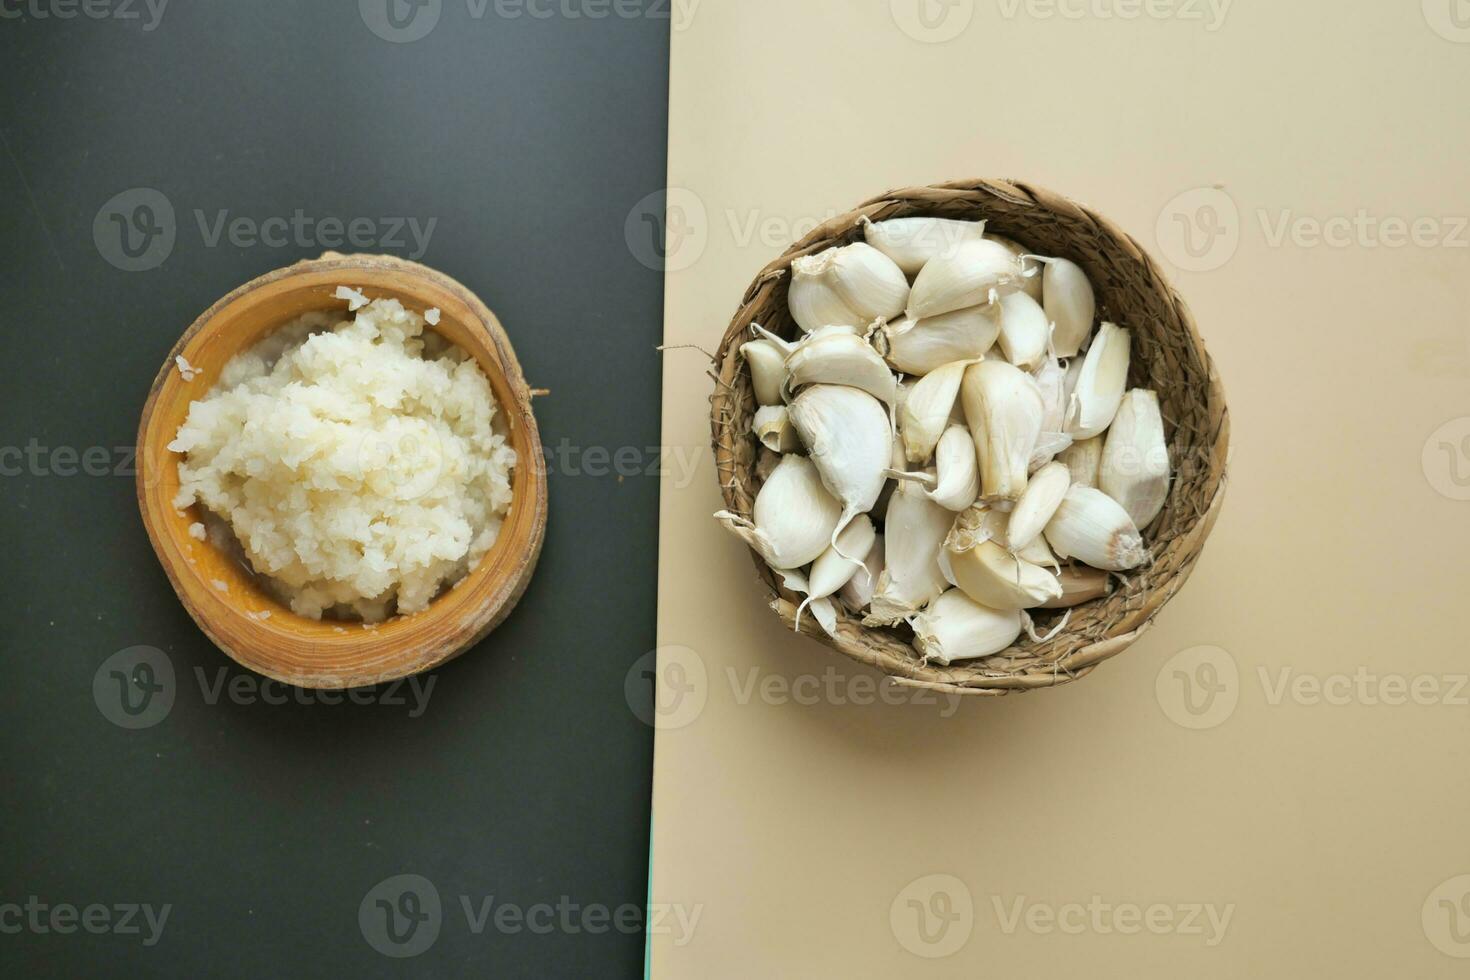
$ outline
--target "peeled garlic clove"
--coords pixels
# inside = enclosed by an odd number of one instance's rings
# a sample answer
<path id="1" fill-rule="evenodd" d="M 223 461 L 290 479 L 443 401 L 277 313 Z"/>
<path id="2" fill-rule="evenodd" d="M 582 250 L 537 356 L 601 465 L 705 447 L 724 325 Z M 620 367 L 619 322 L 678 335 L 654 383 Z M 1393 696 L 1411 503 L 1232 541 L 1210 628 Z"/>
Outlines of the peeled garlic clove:
<path id="1" fill-rule="evenodd" d="M 782 453 L 794 452 L 800 449 L 800 444 L 795 430 L 790 421 L 789 413 L 785 405 L 764 406 L 755 413 L 752 425 L 752 430 L 762 445 L 773 452 Z"/>
<path id="2" fill-rule="evenodd" d="M 986 234 L 986 238 L 1006 246 L 1022 264 L 1023 278 L 1022 290 L 1039 303 L 1043 300 L 1043 269 L 1042 264 L 1031 251 L 1012 239 L 1000 235 Z"/>
<path id="3" fill-rule="evenodd" d="M 920 484 L 900 481 L 890 501 L 884 527 L 884 565 L 865 625 L 893 625 L 912 615 L 943 591 L 946 583 L 939 566 L 939 556 L 955 515 L 929 499 Z"/>
<path id="4" fill-rule="evenodd" d="M 1161 413 L 1156 392 L 1144 389 L 1133 389 L 1125 395 L 1106 434 L 1098 476 L 1098 488 L 1121 504 L 1139 529 L 1145 528 L 1158 516 L 1168 495 L 1170 466 Z"/>
<path id="5" fill-rule="evenodd" d="M 1023 609 L 1037 606 L 1061 596 L 1062 590 L 1056 576 L 1044 568 L 1019 559 L 995 541 L 985 541 L 965 550 L 948 549 L 949 564 L 959 588 L 974 601 L 994 609 Z"/>
<path id="6" fill-rule="evenodd" d="M 999 334 L 1000 326 L 997 312 L 986 306 L 976 306 L 922 319 L 906 318 L 887 325 L 881 330 L 888 363 L 896 370 L 909 375 L 922 376 L 955 361 L 975 359 L 991 351 Z"/>
<path id="7" fill-rule="evenodd" d="M 893 260 L 868 244 L 860 242 L 822 252 L 829 260 L 824 272 L 825 279 L 845 305 L 869 323 L 877 319 L 888 319 L 898 316 L 906 306 L 910 291 L 909 283 L 903 272 Z"/>
<path id="8" fill-rule="evenodd" d="M 1130 331 L 1113 324 L 1104 322 L 1087 352 L 1071 398 L 1069 432 L 1077 441 L 1100 435 L 1111 424 L 1125 392 L 1130 359 Z"/>
<path id="9" fill-rule="evenodd" d="M 1008 362 L 1025 371 L 1034 371 L 1047 356 L 1051 330 L 1045 311 L 1034 299 L 1024 292 L 1015 292 L 1000 297 L 1000 321 L 999 344 Z"/>
<path id="10" fill-rule="evenodd" d="M 962 242 L 983 238 L 985 223 L 920 216 L 885 220 L 876 223 L 865 217 L 861 219 L 867 243 L 889 257 L 908 276 L 916 275 L 929 260 L 955 247 Z"/>
<path id="11" fill-rule="evenodd" d="M 753 388 L 757 403 L 766 406 L 782 404 L 781 390 L 785 379 L 785 353 L 774 343 L 764 338 L 742 344 L 740 351 L 750 370 Z"/>
<path id="12" fill-rule="evenodd" d="M 860 336 L 839 328 L 820 328 L 795 345 L 786 362 L 786 390 L 790 392 L 809 384 L 847 385 L 867 392 L 887 404 L 892 404 L 897 398 L 896 380 L 881 356 Z"/>
<path id="13" fill-rule="evenodd" d="M 921 319 L 988 303 L 998 296 L 1021 289 L 1023 277 L 1021 263 L 1009 249 L 994 241 L 983 239 L 962 243 L 953 249 L 930 260 L 917 275 L 908 301 L 907 316 Z"/>
<path id="14" fill-rule="evenodd" d="M 815 465 L 807 457 L 788 455 L 782 458 L 758 493 L 753 508 L 753 522 L 729 511 L 721 511 L 714 516 L 752 547 L 775 569 L 795 569 L 813 561 L 826 550 L 835 534 L 843 507 L 825 488 Z"/>
<path id="15" fill-rule="evenodd" d="M 1062 568 L 1058 576 L 1063 591 L 1060 597 L 1042 605 L 1042 609 L 1056 609 L 1071 608 L 1093 599 L 1104 597 L 1112 592 L 1112 577 L 1108 572 L 1080 565 L 1069 565 Z"/>
<path id="16" fill-rule="evenodd" d="M 1073 484 L 1045 529 L 1046 538 L 1060 557 L 1077 559 L 1096 568 L 1111 571 L 1122 571 L 1136 567 L 1148 559 L 1148 552 L 1136 527 L 1124 508 L 1100 490 Z"/>
<path id="17" fill-rule="evenodd" d="M 839 521 L 831 536 L 831 543 L 837 545 L 837 535 L 858 514 L 872 510 L 884 485 L 893 449 L 893 433 L 888 414 L 880 402 L 865 391 L 841 385 L 818 384 L 809 387 L 790 404 L 790 418 L 827 488 L 843 504 Z"/>
<path id="18" fill-rule="evenodd" d="M 1042 395 L 1034 379 L 1012 365 L 1000 361 L 986 360 L 967 368 L 961 386 L 961 395 L 967 420 L 977 448 L 983 499 L 990 501 L 1016 500 L 1026 488 L 1030 459 L 1039 439 L 1044 412 Z"/>
<path id="19" fill-rule="evenodd" d="M 855 569 L 852 577 L 839 591 L 839 596 L 851 611 L 858 612 L 866 608 L 872 600 L 879 578 L 883 570 L 884 546 L 883 534 L 878 534 L 870 547 L 862 568 Z"/>
<path id="20" fill-rule="evenodd" d="M 1027 487 L 1010 513 L 1006 537 L 1008 546 L 1014 551 L 1019 552 L 1039 537 L 1061 503 L 1071 485 L 1071 475 L 1067 467 L 1059 462 L 1052 462 L 1043 467 L 1030 477 Z"/>
<path id="21" fill-rule="evenodd" d="M 910 621 L 915 633 L 915 646 L 925 658 L 946 665 L 962 660 L 991 656 L 1008 648 L 1019 636 L 1022 630 L 1022 617 L 1019 610 L 995 610 L 975 602 L 958 589 L 951 589 L 936 598 L 925 610 Z"/>
<path id="22" fill-rule="evenodd" d="M 1103 437 L 1099 436 L 1088 439 L 1077 441 L 1060 453 L 1057 459 L 1068 467 L 1072 483 L 1090 487 L 1097 487 L 1102 454 L 1104 446 Z"/>
<path id="23" fill-rule="evenodd" d="M 824 252 L 795 259 L 791 265 L 792 279 L 788 292 L 788 307 L 799 328 L 808 333 L 827 325 L 844 325 L 856 328 L 865 326 L 872 319 L 863 317 L 844 302 L 828 279 L 832 248 Z"/>
<path id="24" fill-rule="evenodd" d="M 965 369 L 973 362 L 957 361 L 930 372 L 911 386 L 898 414 L 899 424 L 907 459 L 914 463 L 923 463 L 930 458 L 950 422 Z"/>
<path id="25" fill-rule="evenodd" d="M 1055 325 L 1051 341 L 1058 357 L 1074 357 L 1091 331 L 1095 314 L 1095 299 L 1092 287 L 1081 267 L 1066 259 L 1053 258 L 1046 260 L 1043 276 L 1043 303 L 1047 319 Z"/>

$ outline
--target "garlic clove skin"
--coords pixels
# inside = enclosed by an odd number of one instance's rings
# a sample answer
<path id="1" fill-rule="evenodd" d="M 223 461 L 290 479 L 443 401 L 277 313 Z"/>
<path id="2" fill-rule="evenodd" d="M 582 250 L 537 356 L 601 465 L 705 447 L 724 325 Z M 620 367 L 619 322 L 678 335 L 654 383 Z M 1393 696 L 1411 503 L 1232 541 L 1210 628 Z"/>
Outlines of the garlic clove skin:
<path id="1" fill-rule="evenodd" d="M 1161 511 L 1168 495 L 1170 476 L 1169 456 L 1157 393 L 1146 389 L 1133 389 L 1125 394 L 1105 437 L 1098 475 L 1098 488 L 1121 504 L 1139 530 L 1148 527 Z"/>
<path id="2" fill-rule="evenodd" d="M 1068 395 L 1066 388 L 1066 378 L 1067 370 L 1055 356 L 1046 356 L 1034 371 L 1033 375 L 1042 394 L 1045 411 L 1043 419 L 1043 432 L 1061 433 L 1065 431 Z"/>
<path id="3" fill-rule="evenodd" d="M 1123 507 L 1100 490 L 1074 485 L 1069 490 L 1045 529 L 1046 538 L 1059 557 L 1077 559 L 1095 568 L 1110 571 L 1124 571 L 1142 565 L 1149 557 L 1139 532 Z"/>
<path id="4" fill-rule="evenodd" d="M 917 275 L 908 301 L 907 316 L 921 319 L 992 302 L 998 296 L 1021 289 L 1023 278 L 1021 263 L 1009 249 L 994 241 L 983 239 L 963 243 L 929 261 Z"/>
<path id="5" fill-rule="evenodd" d="M 999 335 L 1000 325 L 997 311 L 988 306 L 975 306 L 923 319 L 907 317 L 882 327 L 883 348 L 887 362 L 895 369 L 907 375 L 923 376 L 952 362 L 989 356 Z"/>
<path id="6" fill-rule="evenodd" d="M 1043 299 L 1043 281 L 1044 269 L 1042 264 L 1031 251 L 1012 239 L 1004 236 L 986 233 L 985 237 L 1006 247 L 1015 255 L 1022 266 L 1023 277 L 1022 290 L 1040 304 Z"/>
<path id="7" fill-rule="evenodd" d="M 950 423 L 965 370 L 973 361 L 958 361 L 946 365 L 925 375 L 911 386 L 898 413 L 899 425 L 907 461 L 922 464 L 930 458 Z"/>
<path id="8" fill-rule="evenodd" d="M 843 507 L 825 488 L 815 465 L 806 456 L 788 455 L 782 458 L 756 496 L 752 521 L 723 510 L 714 516 L 752 547 L 775 569 L 795 569 L 812 562 L 824 552 L 835 535 Z"/>
<path id="9" fill-rule="evenodd" d="M 773 452 L 785 454 L 798 451 L 801 447 L 794 426 L 790 423 L 789 413 L 785 405 L 764 406 L 755 413 L 752 425 L 752 430 L 762 445 Z"/>
<path id="10" fill-rule="evenodd" d="M 860 328 L 871 322 L 871 318 L 865 318 L 851 308 L 839 295 L 828 279 L 828 273 L 832 260 L 832 248 L 815 255 L 798 257 L 791 264 L 792 279 L 787 296 L 789 311 L 800 329 L 807 334 L 829 324 Z"/>
<path id="11" fill-rule="evenodd" d="M 1092 330 L 1096 309 L 1094 291 L 1086 275 L 1078 265 L 1064 258 L 1047 259 L 1042 277 L 1044 310 L 1047 317 L 1055 326 L 1052 338 L 1053 347 L 1059 357 L 1068 358 L 1075 356 Z"/>
<path id="12" fill-rule="evenodd" d="M 1072 608 L 1083 603 L 1109 595 L 1112 590 L 1112 576 L 1106 571 L 1079 565 L 1069 565 L 1062 568 L 1058 576 L 1063 591 L 1060 597 L 1042 605 L 1042 609 L 1061 609 Z"/>
<path id="13" fill-rule="evenodd" d="M 1051 326 L 1041 305 L 1025 292 L 1019 291 L 1002 296 L 999 301 L 1000 313 L 999 345 L 1008 362 L 1025 371 L 1035 371 L 1047 357 L 1051 334 Z"/>
<path id="14" fill-rule="evenodd" d="M 815 600 L 826 598 L 834 594 L 850 581 L 856 573 L 865 569 L 865 558 L 872 549 L 876 536 L 873 524 L 866 514 L 860 514 L 838 535 L 837 541 L 815 560 L 810 571 L 808 597 L 798 608 L 793 628 L 799 629 L 802 612 Z M 854 556 L 859 560 L 855 563 L 849 556 Z"/>
<path id="15" fill-rule="evenodd" d="M 1044 412 L 1042 394 L 1033 378 L 1008 363 L 988 359 L 967 368 L 961 386 L 961 396 L 968 424 L 976 444 L 980 472 L 982 499 L 993 502 L 1017 500 L 1026 488 L 1030 461 L 1040 435 Z"/>
<path id="16" fill-rule="evenodd" d="M 893 450 L 893 432 L 887 410 L 874 396 L 860 389 L 840 385 L 818 384 L 807 388 L 789 405 L 789 415 L 826 488 L 843 505 L 839 520 L 831 535 L 831 543 L 836 546 L 837 536 L 855 516 L 872 510 L 884 486 Z"/>
<path id="17" fill-rule="evenodd" d="M 930 500 L 920 484 L 904 481 L 899 483 L 890 500 L 884 528 L 884 566 L 864 625 L 894 625 L 912 615 L 944 590 L 946 583 L 939 565 L 939 556 L 954 520 L 954 514 Z"/>
<path id="18" fill-rule="evenodd" d="M 1023 624 L 1020 610 L 993 610 L 975 602 L 958 589 L 951 589 L 938 596 L 925 611 L 912 619 L 916 647 L 925 659 L 948 665 L 958 661 L 992 656 L 1011 646 L 1021 634 Z"/>
<path id="19" fill-rule="evenodd" d="M 1052 551 L 1046 540 L 1044 535 L 1037 535 L 1030 543 L 1023 548 L 1013 550 L 1014 554 L 1022 560 L 1043 567 L 1049 568 L 1055 573 L 1059 573 L 1061 569 L 1061 563 Z"/>
<path id="20" fill-rule="evenodd" d="M 966 241 L 978 240 L 984 237 L 985 221 L 976 222 L 919 216 L 874 222 L 864 216 L 861 220 L 866 242 L 886 255 L 908 276 L 915 276 L 928 261 Z"/>
<path id="21" fill-rule="evenodd" d="M 1013 551 L 1020 552 L 1040 536 L 1060 505 L 1071 485 L 1071 475 L 1066 465 L 1059 462 L 1052 462 L 1043 467 L 1030 477 L 1027 487 L 1010 514 L 1006 534 L 1006 542 Z"/>
<path id="22" fill-rule="evenodd" d="M 750 371 L 753 389 L 757 403 L 763 406 L 781 405 L 783 401 L 781 393 L 786 374 L 786 354 L 774 343 L 765 339 L 756 339 L 743 344 L 739 349 Z"/>
<path id="23" fill-rule="evenodd" d="M 1101 434 L 1111 424 L 1125 392 L 1130 360 L 1130 331 L 1111 323 L 1103 323 L 1087 352 L 1071 398 L 1068 432 L 1076 440 L 1088 439 Z"/>
<path id="24" fill-rule="evenodd" d="M 892 259 L 863 241 L 830 250 L 830 261 L 826 271 L 826 279 L 843 303 L 869 323 L 878 319 L 886 320 L 898 316 L 908 303 L 910 288 L 904 272 Z"/>
<path id="25" fill-rule="evenodd" d="M 1020 559 L 993 540 L 987 540 L 965 550 L 947 549 L 947 555 L 950 568 L 960 589 L 974 601 L 990 608 L 1001 610 L 1017 610 L 1035 607 L 1060 597 L 1063 592 L 1057 577 L 1046 569 Z"/>
<path id="26" fill-rule="evenodd" d="M 937 485 L 928 493 L 930 498 L 948 511 L 957 512 L 963 511 L 973 505 L 979 495 L 980 487 L 977 456 L 973 439 L 966 427 L 955 425 L 947 428 L 936 448 Z"/>
<path id="27" fill-rule="evenodd" d="M 847 385 L 867 392 L 887 404 L 893 404 L 897 399 L 897 382 L 883 359 L 864 338 L 840 328 L 819 328 L 794 346 L 786 362 L 785 390 L 789 393 L 809 384 Z"/>
<path id="28" fill-rule="evenodd" d="M 884 566 L 884 536 L 877 534 L 864 560 L 862 568 L 854 570 L 853 576 L 839 591 L 838 596 L 852 612 L 859 613 L 870 604 Z"/>
<path id="29" fill-rule="evenodd" d="M 1098 436 L 1088 439 L 1075 441 L 1058 455 L 1058 461 L 1068 466 L 1072 483 L 1094 488 L 1098 487 L 1098 480 L 1104 443 L 1103 437 Z"/>

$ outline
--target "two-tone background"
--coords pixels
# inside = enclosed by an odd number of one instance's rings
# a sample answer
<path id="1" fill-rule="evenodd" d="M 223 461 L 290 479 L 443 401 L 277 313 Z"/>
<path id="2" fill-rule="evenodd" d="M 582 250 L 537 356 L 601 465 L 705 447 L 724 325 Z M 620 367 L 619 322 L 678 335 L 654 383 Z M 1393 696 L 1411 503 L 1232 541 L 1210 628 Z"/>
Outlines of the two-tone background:
<path id="1" fill-rule="evenodd" d="M 9 804 L 0 811 L 0 969 L 8 976 L 629 976 L 672 977 L 1238 976 L 1459 977 L 1470 959 L 1470 783 L 1462 772 L 1470 726 L 1470 662 L 1462 626 L 1470 489 L 1470 198 L 1464 186 L 1470 7 L 1460 0 L 1371 5 L 1184 0 L 355 0 L 263 5 L 147 0 L 0 0 L 1 299 L 0 528 L 9 610 L 0 620 Z M 814 225 L 889 187 L 976 175 L 1023 178 L 1088 202 L 1153 250 L 1193 309 L 1230 396 L 1234 445 L 1226 509 L 1192 580 L 1137 646 L 1079 683 L 1021 698 L 961 703 L 897 688 L 785 630 L 763 606 L 744 549 L 709 518 L 720 505 L 708 444 L 706 358 L 753 274 Z M 539 571 L 516 614 L 474 651 L 419 681 L 329 698 L 272 685 L 236 667 L 198 632 L 166 585 L 136 517 L 129 450 L 147 386 L 179 332 L 211 301 L 252 276 L 326 250 L 390 252 L 440 268 L 477 290 L 504 322 L 533 386 L 551 475 L 552 519 Z M 117 675 L 151 678 L 146 699 Z"/>

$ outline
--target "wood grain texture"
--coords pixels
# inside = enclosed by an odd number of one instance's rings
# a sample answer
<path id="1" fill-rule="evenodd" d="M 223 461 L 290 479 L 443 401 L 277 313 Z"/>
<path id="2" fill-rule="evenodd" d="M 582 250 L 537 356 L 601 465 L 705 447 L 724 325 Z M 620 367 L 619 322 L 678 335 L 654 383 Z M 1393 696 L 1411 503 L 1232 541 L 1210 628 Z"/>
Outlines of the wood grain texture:
<path id="1" fill-rule="evenodd" d="M 1069 612 L 1032 610 L 1039 634 L 1046 635 L 1069 614 L 1066 626 L 1045 642 L 1023 638 L 997 657 L 947 667 L 928 663 L 914 650 L 910 628 L 869 628 L 839 605 L 835 636 L 828 636 L 807 616 L 800 631 L 847 656 L 926 689 L 958 693 L 1027 691 L 1075 681 L 1131 645 L 1190 576 L 1224 499 L 1230 422 L 1223 385 L 1187 306 L 1143 247 L 1103 216 L 1054 192 L 1020 181 L 972 179 L 891 191 L 819 226 L 756 276 L 728 327 L 714 361 L 715 388 L 711 397 L 711 433 L 720 488 L 728 509 L 749 518 L 761 482 L 756 472 L 760 448 L 749 428 L 756 406 L 749 371 L 738 351 L 754 321 L 788 339 L 800 335 L 785 302 L 792 262 L 799 257 L 864 239 L 858 219 L 880 220 L 921 215 L 988 222 L 987 230 L 1013 239 L 1040 254 L 1070 258 L 1084 269 L 1097 293 L 1098 317 L 1130 328 L 1134 342 L 1128 385 L 1158 391 L 1174 473 L 1164 510 L 1143 533 L 1152 557 L 1146 566 L 1129 572 L 1122 586 Z M 752 549 L 751 554 L 772 609 L 790 627 L 801 597 L 791 593 Z"/>
<path id="2" fill-rule="evenodd" d="M 464 285 L 425 266 L 388 256 L 330 254 L 272 272 L 235 289 L 203 313 L 177 342 L 153 383 L 139 426 L 137 496 L 148 537 L 179 599 L 210 640 L 240 664 L 269 677 L 305 688 L 357 687 L 426 671 L 460 654 L 494 629 L 512 610 L 533 576 L 549 516 L 545 461 L 527 384 L 506 333 L 492 312 Z M 167 450 L 192 404 L 207 393 L 230 358 L 297 316 L 313 310 L 346 311 L 346 302 L 332 296 L 339 284 L 359 289 L 371 299 L 393 297 L 418 314 L 437 306 L 443 315 L 434 330 L 472 354 L 489 379 L 517 455 L 510 511 L 494 545 L 477 567 L 424 610 L 373 626 L 312 620 L 295 614 L 261 588 L 248 569 L 210 543 L 192 538 L 186 529 L 201 517 L 198 505 L 179 513 L 172 502 L 179 489 L 178 455 Z M 187 382 L 174 365 L 181 355 L 199 372 Z"/>

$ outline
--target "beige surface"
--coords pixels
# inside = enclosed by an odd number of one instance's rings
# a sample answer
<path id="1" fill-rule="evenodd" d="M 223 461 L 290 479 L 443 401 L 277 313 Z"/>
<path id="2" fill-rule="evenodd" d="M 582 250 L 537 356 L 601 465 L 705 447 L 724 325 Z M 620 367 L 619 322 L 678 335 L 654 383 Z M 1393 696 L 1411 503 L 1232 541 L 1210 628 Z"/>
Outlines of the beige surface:
<path id="1" fill-rule="evenodd" d="M 709 518 L 720 504 L 707 451 L 709 382 L 697 352 L 666 354 L 664 433 L 672 453 L 704 452 L 692 483 L 669 477 L 663 486 L 659 630 L 666 683 L 655 768 L 653 902 L 701 907 L 692 938 L 672 931 L 652 938 L 654 977 L 1461 977 L 1469 967 L 1470 891 L 1469 807 L 1470 690 L 1463 622 L 1470 484 L 1470 234 L 1464 176 L 1470 145 L 1460 94 L 1470 89 L 1470 51 L 1443 4 L 1232 4 L 1220 23 L 1204 2 L 1155 3 L 1127 21 L 1128 1 L 1090 0 L 1080 20 L 1008 0 L 932 5 L 964 30 L 945 44 L 906 35 L 886 0 L 705 0 L 673 39 L 670 172 L 673 240 L 665 338 L 713 349 L 751 276 L 813 222 L 893 186 L 971 175 L 1023 177 L 1094 205 L 1172 264 L 1210 267 L 1175 274 L 1224 375 L 1235 425 L 1232 481 L 1223 516 L 1193 579 L 1136 647 L 1074 686 L 996 701 L 882 704 L 870 673 L 783 629 L 762 604 L 745 549 Z M 1194 259 L 1181 247 L 1175 214 L 1227 231 Z M 1337 245 L 1313 240 L 1311 222 L 1363 213 Z M 1420 245 L 1386 246 L 1401 231 L 1390 219 L 1419 222 Z M 1204 911 L 1184 928 L 1191 904 L 1230 916 L 1221 936 Z M 1121 932 L 1158 902 L 1154 927 Z M 917 908 L 929 910 L 930 942 L 917 932 Z"/>

